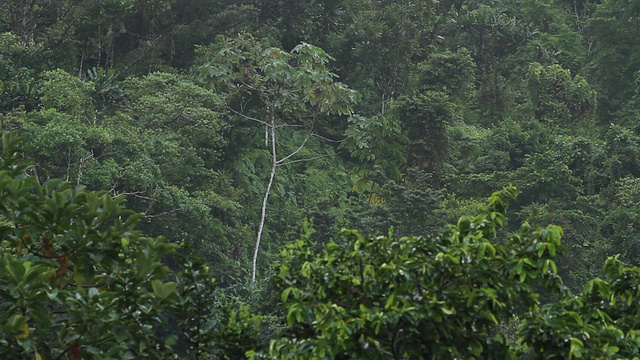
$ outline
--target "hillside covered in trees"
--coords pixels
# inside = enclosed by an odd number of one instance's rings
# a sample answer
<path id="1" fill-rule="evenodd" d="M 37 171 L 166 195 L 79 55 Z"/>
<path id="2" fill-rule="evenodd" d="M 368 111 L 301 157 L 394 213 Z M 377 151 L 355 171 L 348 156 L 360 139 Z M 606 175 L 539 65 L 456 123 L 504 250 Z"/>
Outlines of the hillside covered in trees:
<path id="1" fill-rule="evenodd" d="M 0 175 L 0 357 L 37 359 L 238 358 L 304 359 L 513 358 L 640 358 L 640 209 L 640 36 L 640 1 L 590 0 L 247 0 L 0 0 L 0 121 L 3 134 Z"/>

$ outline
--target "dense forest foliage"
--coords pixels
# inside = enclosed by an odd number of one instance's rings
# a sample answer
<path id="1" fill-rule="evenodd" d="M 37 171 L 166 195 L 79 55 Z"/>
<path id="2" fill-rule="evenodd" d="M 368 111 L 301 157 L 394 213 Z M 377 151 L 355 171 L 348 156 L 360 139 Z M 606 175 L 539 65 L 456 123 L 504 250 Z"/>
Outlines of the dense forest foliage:
<path id="1" fill-rule="evenodd" d="M 0 115 L 2 139 L 0 178 L 0 357 L 40 359 L 176 358 L 369 359 L 448 358 L 640 358 L 640 263 L 640 92 L 637 85 L 640 80 L 640 1 L 612 0 L 246 0 L 0 0 Z"/>

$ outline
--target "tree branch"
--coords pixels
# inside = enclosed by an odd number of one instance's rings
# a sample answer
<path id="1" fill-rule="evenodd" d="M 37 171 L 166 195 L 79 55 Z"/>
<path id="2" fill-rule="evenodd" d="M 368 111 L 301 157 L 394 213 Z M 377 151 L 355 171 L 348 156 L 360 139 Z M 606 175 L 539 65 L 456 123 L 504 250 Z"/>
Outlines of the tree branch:
<path id="1" fill-rule="evenodd" d="M 275 164 L 278 165 L 282 164 L 284 162 L 302 150 L 307 141 L 310 139 L 313 133 L 313 124 L 312 124 L 308 134 L 307 135 L 300 146 L 294 151 L 288 155 L 281 159 L 276 161 Z"/>
<path id="2" fill-rule="evenodd" d="M 294 160 L 283 163 L 278 164 L 278 166 L 284 166 L 299 162 L 303 162 L 310 161 L 317 159 L 326 157 L 330 157 L 338 155 L 339 154 L 328 154 L 324 155 L 321 155 L 309 158 Z"/>
<path id="3" fill-rule="evenodd" d="M 237 115 L 242 117 L 242 118 L 260 123 L 267 126 L 272 126 L 269 123 L 259 119 L 251 117 L 240 112 L 230 107 L 228 107 L 228 109 Z"/>
<path id="4" fill-rule="evenodd" d="M 315 133 L 311 136 L 314 136 L 329 142 L 340 143 L 341 143 L 347 139 L 348 138 L 344 138 L 339 140 L 333 140 L 322 136 L 316 133 Z"/>
<path id="5" fill-rule="evenodd" d="M 177 212 L 181 210 L 182 209 L 179 208 L 171 210 L 156 214 L 148 215 L 145 213 L 141 214 L 143 215 L 142 217 L 146 219 L 150 218 L 154 218 L 164 216 L 172 213 Z"/>

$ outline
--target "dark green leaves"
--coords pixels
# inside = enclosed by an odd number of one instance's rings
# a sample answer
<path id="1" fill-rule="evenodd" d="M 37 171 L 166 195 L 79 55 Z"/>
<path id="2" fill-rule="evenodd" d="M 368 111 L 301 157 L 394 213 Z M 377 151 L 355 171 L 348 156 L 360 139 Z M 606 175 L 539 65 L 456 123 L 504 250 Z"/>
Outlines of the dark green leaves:
<path id="1" fill-rule="evenodd" d="M 59 180 L 50 180 L 41 185 L 22 173 L 13 174 L 6 168 L 0 170 L 0 215 L 3 220 L 0 265 L 0 323 L 4 324 L 0 333 L 0 356 L 14 359 L 39 357 L 55 358 L 67 353 L 77 353 L 79 357 L 91 354 L 97 358 L 137 358 L 141 356 L 160 357 L 172 351 L 163 346 L 155 331 L 155 327 L 162 326 L 164 314 L 175 298 L 177 283 L 164 281 L 169 270 L 160 261 L 161 256 L 171 254 L 176 246 L 165 244 L 161 238 L 144 238 L 134 228 L 140 217 L 122 207 L 123 197 L 114 198 L 104 193 L 93 193 Z M 3 152 L 5 164 L 15 163 L 18 169 L 26 170 L 19 160 L 20 152 L 5 135 Z"/>

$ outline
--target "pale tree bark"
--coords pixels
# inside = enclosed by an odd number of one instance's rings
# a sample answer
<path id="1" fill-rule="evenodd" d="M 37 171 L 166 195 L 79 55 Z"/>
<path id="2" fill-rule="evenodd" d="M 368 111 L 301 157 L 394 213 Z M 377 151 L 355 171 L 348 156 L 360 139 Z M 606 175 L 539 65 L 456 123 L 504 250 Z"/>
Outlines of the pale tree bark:
<path id="1" fill-rule="evenodd" d="M 261 238 L 263 233 L 266 216 L 267 203 L 275 176 L 278 164 L 276 148 L 275 123 L 275 118 L 273 114 L 272 115 L 270 124 L 267 130 L 270 130 L 271 136 L 271 157 L 272 161 L 270 175 L 269 179 L 263 200 L 261 212 L 261 218 L 259 226 L 253 258 L 252 275 L 252 282 L 256 281 L 257 262 Z"/>
<path id="2" fill-rule="evenodd" d="M 269 123 L 264 122 L 267 130 L 271 134 L 267 134 L 267 139 L 271 141 L 271 146 L 270 150 L 271 154 L 271 168 L 268 182 L 262 204 L 261 213 L 261 217 L 258 229 L 252 264 L 252 274 L 251 281 L 256 282 L 257 265 L 259 249 L 266 219 L 266 212 L 268 204 L 268 201 L 278 166 L 285 165 L 300 161 L 309 161 L 318 157 L 316 157 L 309 159 L 289 160 L 303 149 L 308 140 L 313 136 L 313 125 L 312 123 L 308 134 L 296 150 L 291 152 L 286 156 L 278 160 L 276 141 L 276 127 L 275 114 L 271 114 L 271 119 Z"/>

